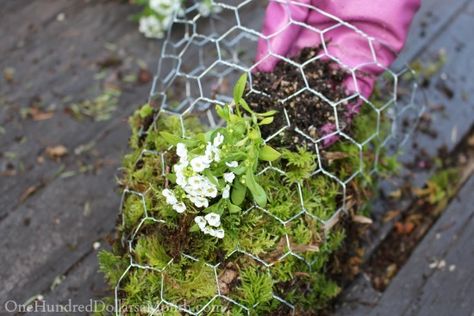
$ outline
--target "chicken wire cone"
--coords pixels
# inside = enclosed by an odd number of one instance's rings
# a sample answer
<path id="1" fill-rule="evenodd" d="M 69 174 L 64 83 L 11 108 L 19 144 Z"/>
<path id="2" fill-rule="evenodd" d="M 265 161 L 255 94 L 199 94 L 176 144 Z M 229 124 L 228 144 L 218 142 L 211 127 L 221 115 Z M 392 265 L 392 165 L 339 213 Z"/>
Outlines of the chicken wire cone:
<path id="1" fill-rule="evenodd" d="M 313 156 L 315 165 L 310 178 L 288 182 L 289 172 L 282 164 L 261 162 L 257 175 L 267 183 L 284 184 L 286 197 L 283 203 L 262 207 L 249 201 L 239 216 L 242 227 L 254 222 L 254 231 L 232 241 L 217 241 L 213 252 L 179 244 L 183 249 L 168 249 L 166 236 L 180 233 L 169 228 L 178 226 L 166 220 L 154 204 L 154 196 L 162 192 L 155 182 L 128 182 L 122 196 L 122 243 L 120 252 L 126 260 L 119 265 L 124 270 L 117 281 L 115 289 L 115 306 L 117 314 L 181 315 L 293 314 L 324 307 L 325 302 L 337 294 L 337 286 L 324 276 L 328 258 L 343 237 L 338 225 L 339 219 L 351 209 L 360 207 L 354 199 L 353 185 L 359 186 L 362 178 L 374 175 L 381 167 L 381 158 L 397 150 L 407 139 L 422 110 L 416 103 L 416 84 L 413 73 L 407 69 L 396 71 L 385 68 L 377 59 L 375 47 L 384 45 L 350 24 L 315 7 L 304 5 L 315 14 L 320 14 L 333 22 L 321 30 L 292 20 L 286 27 L 296 24 L 315 32 L 321 39 L 321 47 L 317 54 L 305 61 L 275 54 L 270 50 L 267 57 L 276 57 L 289 68 L 296 70 L 302 78 L 294 92 L 276 99 L 282 119 L 277 121 L 281 125 L 264 135 L 265 141 L 270 144 L 291 130 Z M 259 63 L 254 61 L 258 40 L 268 40 L 273 34 L 265 37 L 260 30 L 267 1 L 230 1 L 212 1 L 211 17 L 202 16 L 198 3 L 175 15 L 163 46 L 150 97 L 153 113 L 137 126 L 136 154 L 131 155 L 129 166 L 133 172 L 145 172 L 145 167 L 154 169 L 154 177 L 164 177 L 172 170 L 174 147 L 159 152 L 147 137 L 167 128 L 172 120 L 183 138 L 192 137 L 195 128 L 212 130 L 224 125 L 216 113 L 214 106 L 232 103 L 232 86 L 244 72 L 248 75 L 246 96 L 267 97 L 269 92 L 259 90 L 256 81 Z M 384 73 L 378 80 L 373 98 L 367 99 L 357 90 L 335 100 L 312 86 L 304 67 L 318 61 L 335 65 L 356 82 L 357 73 L 368 66 L 377 67 Z M 302 128 L 297 118 L 288 114 L 288 105 L 297 97 L 315 96 L 330 109 L 333 130 L 313 134 Z M 330 42 L 331 30 L 343 27 L 354 32 L 372 53 L 372 60 L 350 67 L 331 54 L 326 44 Z M 330 160 L 350 159 L 352 168 L 342 173 Z M 345 107 L 351 103 L 360 105 L 360 112 L 348 121 Z M 264 188 L 278 203 L 280 198 L 278 186 Z M 351 131 L 358 124 L 364 125 L 366 133 L 357 135 Z M 141 306 L 139 313 L 132 308 L 135 303 Z M 354 123 L 358 117 L 366 117 L 365 121 Z M 331 199 L 325 199 L 326 192 L 331 192 Z M 342 159 L 340 148 L 347 150 Z M 328 139 L 336 140 L 331 147 Z M 332 153 L 333 146 L 341 146 Z"/>

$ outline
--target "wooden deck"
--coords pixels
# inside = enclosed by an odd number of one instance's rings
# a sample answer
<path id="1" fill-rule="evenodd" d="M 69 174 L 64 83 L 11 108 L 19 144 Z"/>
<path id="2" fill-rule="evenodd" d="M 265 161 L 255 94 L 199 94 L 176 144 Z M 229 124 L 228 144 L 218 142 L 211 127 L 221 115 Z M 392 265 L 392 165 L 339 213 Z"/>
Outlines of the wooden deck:
<path id="1" fill-rule="evenodd" d="M 98 122 L 89 119 L 77 120 L 65 109 L 71 102 L 96 96 L 101 81 L 94 79 L 101 65 L 117 56 L 122 60 L 121 64 L 113 65 L 105 72 L 112 78 L 137 72 L 143 63 L 153 72 L 159 53 L 159 42 L 145 40 L 137 31 L 136 25 L 127 18 L 133 13 L 129 5 L 120 1 L 20 0 L 3 0 L 0 5 L 0 69 L 6 76 L 0 80 L 0 125 L 4 130 L 0 135 L 0 282 L 0 315 L 6 300 L 23 302 L 41 293 L 49 304 L 64 303 L 70 299 L 77 304 L 86 303 L 92 298 L 102 296 L 107 290 L 97 269 L 95 242 L 105 245 L 107 236 L 113 231 L 118 210 L 119 198 L 114 177 L 122 156 L 126 151 L 129 132 L 126 121 L 127 116 L 147 99 L 150 85 L 120 82 L 123 91 L 117 109 L 109 120 Z M 465 184 L 459 198 L 449 208 L 383 295 L 366 286 L 356 294 L 347 293 L 347 303 L 336 314 L 413 315 L 472 315 L 474 310 L 473 289 L 473 209 L 472 192 L 474 185 L 472 179 Z M 406 48 L 398 62 L 406 62 L 414 59 L 431 60 L 441 48 L 446 49 L 448 61 L 442 72 L 448 75 L 435 77 L 426 92 L 437 139 L 419 132 L 411 140 L 432 155 L 445 144 L 450 151 L 470 129 L 474 120 L 473 84 L 474 50 L 471 33 L 474 28 L 474 0 L 424 0 Z M 45 121 L 22 116 L 36 104 L 52 109 L 53 116 Z M 59 159 L 50 159 L 45 153 L 46 147 L 65 145 L 69 154 Z M 446 260 L 447 268 L 426 272 L 431 257 Z M 423 183 L 430 173 L 422 169 L 414 177 L 414 183 Z M 437 240 L 439 229 L 452 222 L 452 218 L 459 219 Z M 413 161 L 414 150 L 407 150 L 404 156 L 405 161 Z M 380 227 L 373 232 L 380 239 L 388 227 Z M 439 84 L 448 86 L 453 95 L 440 91 Z M 445 105 L 446 112 L 433 111 L 437 105 Z M 413 279 L 413 273 L 424 275 L 423 279 Z M 80 147 L 92 149 L 80 153 Z M 364 292 L 367 298 L 377 300 L 363 301 Z M 13 81 L 9 76 L 14 68 Z M 452 264 L 457 268 L 449 272 Z"/>

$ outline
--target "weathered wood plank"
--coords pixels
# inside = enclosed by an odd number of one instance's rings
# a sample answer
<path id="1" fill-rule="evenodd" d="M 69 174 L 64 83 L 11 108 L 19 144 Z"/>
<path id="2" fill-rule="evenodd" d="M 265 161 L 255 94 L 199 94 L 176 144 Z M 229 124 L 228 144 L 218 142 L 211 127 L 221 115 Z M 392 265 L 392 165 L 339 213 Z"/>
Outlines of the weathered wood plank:
<path id="1" fill-rule="evenodd" d="M 404 49 L 398 58 L 394 66 L 399 67 L 410 62 L 418 56 L 422 54 L 427 47 L 440 36 L 444 36 L 443 32 L 453 21 L 473 0 L 457 0 L 451 1 L 435 0 L 421 1 L 422 5 L 413 22 L 411 30 Z"/>
<path id="2" fill-rule="evenodd" d="M 438 150 L 444 146 L 449 150 L 453 149 L 459 141 L 470 129 L 473 123 L 474 105 L 472 101 L 474 87 L 469 79 L 473 74 L 467 74 L 465 70 L 472 62 L 471 57 L 474 52 L 474 44 L 461 40 L 463 33 L 468 33 L 474 26 L 472 15 L 474 4 L 472 0 L 455 19 L 450 17 L 451 24 L 438 34 L 433 42 L 418 57 L 428 62 L 435 56 L 440 49 L 445 49 L 448 57 L 448 63 L 443 67 L 441 75 L 431 78 L 431 86 L 424 92 L 428 101 L 428 106 L 443 105 L 447 108 L 444 112 L 435 111 L 428 109 L 432 122 L 432 126 L 437 133 L 437 138 L 421 133 L 415 133 L 411 139 L 402 156 L 402 161 L 411 162 L 413 158 L 412 144 L 416 143 L 430 155 L 435 156 Z M 364 276 L 360 276 L 343 295 L 342 304 L 337 310 L 336 315 L 367 315 L 382 295 L 371 288 L 370 282 L 367 282 Z M 374 230 L 370 236 L 371 248 L 375 247 L 390 230 L 391 225 L 384 225 Z M 429 173 L 418 169 L 413 175 L 412 182 L 414 186 L 421 185 L 427 180 Z M 374 208 L 376 217 L 381 219 L 386 210 L 395 208 L 389 201 Z M 450 98 L 436 87 L 439 84 L 446 84 L 452 91 L 454 97 Z M 443 12 L 443 9 L 428 8 L 437 12 Z M 424 1 L 424 10 L 428 2 Z M 419 13 L 424 15 L 427 11 Z M 402 208 L 407 206 L 406 202 Z M 445 81 L 441 78 L 445 76 Z"/>
<path id="3" fill-rule="evenodd" d="M 105 123 L 76 122 L 59 110 L 51 120 L 40 122 L 21 121 L 17 115 L 5 121 L 7 133 L 2 139 L 2 150 L 15 151 L 26 164 L 26 172 L 16 177 L 1 178 L 1 212 L 16 210 L 0 224 L 3 251 L 1 259 L 2 300 L 13 299 L 21 301 L 48 289 L 56 276 L 64 273 L 90 251 L 93 242 L 112 230 L 118 210 L 119 197 L 115 190 L 114 175 L 127 145 L 128 132 L 126 117 L 136 106 L 147 99 L 148 86 L 138 86 L 125 92 L 113 119 Z M 43 29 L 36 34 L 34 43 L 25 42 L 26 50 L 14 46 L 0 62 L 0 67 L 15 66 L 18 85 L 0 85 L 0 90 L 15 102 L 14 109 L 28 105 L 24 101 L 38 93 L 47 102 L 60 102 L 63 95 L 78 94 L 95 85 L 93 75 L 97 71 L 96 62 L 107 55 L 104 42 L 115 42 L 120 49 L 127 49 L 129 56 L 140 50 L 139 56 L 150 64 L 154 64 L 158 53 L 159 43 L 145 41 L 137 31 L 135 24 L 127 20 L 130 13 L 129 6 L 118 2 L 104 2 L 92 5 L 80 1 L 83 7 L 74 12 L 66 12 L 66 24 L 57 25 L 56 14 L 65 10 L 62 5 L 71 1 L 45 3 L 24 1 L 25 8 L 20 6 L 21 14 L 38 10 L 37 5 L 59 6 L 48 10 L 54 13 L 44 17 L 48 21 L 39 21 Z M 47 145 L 64 144 L 72 151 L 76 146 L 96 140 L 95 152 L 89 160 L 106 162 L 105 167 L 99 169 L 97 174 L 88 173 L 66 179 L 53 178 L 60 165 L 48 160 L 42 165 L 35 164 L 36 157 Z M 55 179 L 42 190 L 22 204 L 18 204 L 18 197 L 29 186 L 37 183 L 43 179 Z M 72 154 L 62 162 L 68 168 L 77 169 L 78 158 Z M 78 47 L 74 54 L 69 51 L 52 53 L 55 46 L 65 50 L 72 45 Z M 56 72 L 48 73 L 48 67 L 54 66 L 59 60 L 62 67 Z M 28 137 L 27 143 L 17 143 L 14 139 L 24 134 Z M 91 215 L 84 215 L 84 206 L 88 201 L 91 206 Z M 44 60 L 37 66 L 30 54 Z M 51 86 L 59 89 L 59 96 L 51 92 Z M 29 34 L 16 34 L 17 39 L 27 38 Z M 77 74 L 70 72 L 68 65 L 73 65 Z M 29 84 L 35 87 L 22 89 Z M 3 18 L 0 23 L 2 29 Z"/>
<path id="4" fill-rule="evenodd" d="M 472 193 L 474 189 L 474 177 L 471 177 L 447 209 L 412 255 L 409 260 L 389 286 L 370 315 L 470 315 L 474 310 L 472 295 L 474 288 L 474 268 L 472 264 L 474 257 L 474 247 L 472 243 L 474 235 L 474 197 Z M 429 267 L 433 262 L 439 263 L 444 261 L 446 266 L 438 268 Z"/>
<path id="5" fill-rule="evenodd" d="M 43 165 L 37 164 L 36 159 L 47 146 L 61 144 L 72 150 L 78 146 L 89 142 L 125 119 L 134 108 L 147 100 L 149 85 L 132 86 L 125 90 L 112 120 L 108 122 L 93 122 L 89 120 L 78 121 L 63 112 L 64 105 L 63 98 L 74 95 L 76 99 L 91 98 L 97 93 L 99 82 L 93 79 L 98 70 L 97 62 L 111 54 L 104 46 L 106 42 L 115 42 L 117 49 L 132 65 L 131 70 L 138 71 L 138 66 L 132 64 L 138 60 L 133 56 L 138 56 L 150 65 L 155 65 L 160 45 L 157 41 L 147 41 L 136 31 L 136 25 L 128 20 L 130 13 L 130 6 L 114 2 L 94 3 L 76 2 L 82 6 L 72 13 L 64 9 L 63 4 L 72 2 L 52 1 L 50 5 L 43 4 L 46 12 L 55 12 L 44 16 L 45 21 L 39 21 L 34 25 L 41 25 L 41 29 L 36 31 L 32 40 L 27 39 L 32 36 L 21 30 L 15 40 L 25 42 L 23 47 L 13 47 L 0 62 L 0 69 L 11 66 L 16 69 L 14 83 L 0 84 L 0 95 L 5 95 L 10 105 L 4 109 L 4 117 L 0 118 L 6 131 L 0 140 L 2 152 L 14 153 L 16 162 L 21 163 L 26 171 L 14 177 L 2 177 L 0 184 L 0 218 L 4 218 L 17 207 L 21 195 L 28 188 L 51 180 L 60 166 L 48 160 Z M 43 104 L 56 104 L 58 109 L 52 119 L 46 121 L 36 122 L 20 119 L 19 108 L 26 107 L 35 96 L 40 96 Z M 23 11 L 34 12 L 40 2 L 29 2 L 32 6 L 29 11 L 21 6 L 20 19 L 23 15 Z M 67 157 L 63 162 L 66 166 L 73 167 L 78 157 Z M 55 21 L 56 12 L 66 12 L 65 22 Z M 0 20 L 0 29 L 3 29 L 4 20 Z M 14 11 L 8 16 L 17 16 Z M 111 16 L 110 11 L 116 12 Z"/>
<path id="6" fill-rule="evenodd" d="M 27 203 L 0 223 L 0 246 L 3 250 L 3 255 L 0 259 L 2 287 L 0 289 L 0 301 L 11 299 L 22 301 L 49 288 L 55 277 L 64 273 L 87 253 L 91 249 L 93 242 L 103 237 L 113 229 L 118 208 L 119 198 L 112 182 L 117 163 L 104 167 L 99 175 L 84 174 L 71 178 L 55 181 L 45 188 L 42 194 L 38 196 L 34 203 Z M 128 135 L 127 129 L 117 129 L 105 138 L 102 143 L 105 149 L 112 149 L 118 139 L 124 143 Z M 105 153 L 104 158 L 113 159 L 117 162 L 115 155 Z M 84 205 L 90 202 L 90 214 L 85 213 Z M 119 152 L 115 148 L 114 153 Z"/>
<path id="7" fill-rule="evenodd" d="M 462 13 L 456 19 L 449 17 L 452 24 L 437 35 L 435 40 L 419 55 L 414 56 L 429 65 L 438 54 L 440 50 L 444 50 L 448 57 L 448 61 L 438 74 L 430 78 L 430 86 L 421 90 L 420 105 L 425 104 L 427 116 L 432 121 L 431 126 L 436 135 L 435 137 L 421 132 L 414 133 L 403 149 L 399 160 L 403 163 L 414 163 L 414 153 L 424 149 L 427 157 L 435 157 L 441 149 L 451 151 L 470 129 L 474 121 L 472 114 L 474 110 L 474 104 L 469 100 L 474 93 L 474 87 L 466 78 L 465 68 L 467 63 L 472 63 L 470 56 L 474 51 L 474 45 L 467 43 L 460 45 L 458 38 L 460 30 L 468 31 L 474 24 L 468 13 Z M 398 202 L 394 205 L 391 201 L 380 200 L 374 209 L 374 215 L 376 219 L 384 215 L 387 209 L 405 209 L 412 201 L 407 200 Z M 429 171 L 421 168 L 411 173 L 411 182 L 413 186 L 422 186 L 429 176 Z M 371 239 L 383 239 L 390 229 L 391 224 L 378 227 L 372 232 Z M 442 11 L 443 5 L 439 10 L 427 5 L 431 2 L 424 1 L 420 13 L 421 17 L 432 11 Z M 452 93 L 452 97 L 447 96 L 440 86 L 447 87 Z M 463 9 L 467 12 L 473 7 L 474 2 L 470 2 L 468 7 Z M 413 31 L 415 35 L 419 31 L 419 27 L 416 23 Z M 446 110 L 442 111 L 434 109 L 440 106 L 444 106 Z M 378 242 L 374 241 L 370 247 L 376 246 Z M 419 42 L 423 42 L 425 38 L 419 38 Z M 439 5 L 437 1 L 432 4 Z M 382 222 L 376 220 L 376 224 Z"/>
<path id="8" fill-rule="evenodd" d="M 84 258 L 64 275 L 65 279 L 58 285 L 45 295 L 44 303 L 51 306 L 56 304 L 64 306 L 97 306 L 99 311 L 103 308 L 101 304 L 105 295 L 109 293 L 108 288 L 104 282 L 102 273 L 98 272 L 97 255 L 97 251 L 92 251 Z M 25 315 L 37 316 L 38 315 L 52 315 L 49 313 L 42 313 L 32 312 Z M 91 315 L 87 312 L 77 312 L 72 315 Z M 112 308 L 109 304 L 107 308 Z"/>

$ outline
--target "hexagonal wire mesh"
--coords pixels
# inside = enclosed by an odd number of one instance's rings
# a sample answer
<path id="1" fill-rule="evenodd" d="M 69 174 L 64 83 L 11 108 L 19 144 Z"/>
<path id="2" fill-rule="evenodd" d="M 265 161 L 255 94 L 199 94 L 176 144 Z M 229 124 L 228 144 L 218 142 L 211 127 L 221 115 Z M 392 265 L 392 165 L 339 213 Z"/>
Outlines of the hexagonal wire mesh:
<path id="1" fill-rule="evenodd" d="M 211 17 L 200 16 L 198 8 L 199 4 L 193 5 L 174 17 L 171 29 L 163 45 L 158 67 L 149 100 L 160 106 L 160 113 L 179 116 L 183 130 L 183 137 L 185 132 L 183 118 L 198 113 L 204 123 L 212 129 L 222 124 L 213 110 L 213 105 L 231 103 L 231 86 L 243 72 L 248 73 L 250 93 L 266 94 L 254 88 L 252 81 L 256 67 L 255 56 L 258 39 L 268 40 L 275 34 L 265 37 L 260 30 L 264 11 L 267 1 L 249 0 L 244 1 L 228 0 L 225 1 L 213 1 L 214 13 Z M 347 210 L 345 200 L 347 184 L 363 171 L 364 166 L 360 164 L 360 169 L 346 179 L 341 179 L 322 166 L 319 152 L 322 142 L 327 138 L 335 135 L 357 147 L 361 160 L 364 147 L 375 137 L 380 137 L 380 119 L 382 115 L 388 117 L 391 123 L 391 130 L 377 150 L 384 148 L 393 151 L 405 143 L 423 108 L 415 103 L 417 84 L 413 80 L 407 84 L 402 84 L 399 79 L 410 70 L 394 71 L 386 68 L 377 60 L 376 45 L 384 45 L 356 27 L 316 7 L 295 2 L 294 4 L 303 6 L 331 21 L 325 29 L 318 29 L 297 21 L 291 21 L 285 28 L 296 24 L 311 31 L 321 38 L 322 50 L 319 55 L 302 64 L 270 51 L 267 55 L 275 57 L 299 69 L 304 76 L 304 68 L 307 63 L 322 58 L 329 59 L 335 62 L 355 80 L 357 71 L 366 66 L 379 67 L 385 74 L 379 78 L 378 86 L 383 89 L 382 100 L 378 100 L 377 104 L 363 97 L 359 92 L 356 84 L 356 93 L 343 100 L 333 101 L 308 85 L 308 81 L 304 77 L 305 87 L 291 96 L 280 100 L 283 104 L 294 96 L 306 91 L 314 93 L 334 108 L 350 99 L 358 98 L 376 113 L 377 120 L 372 137 L 364 140 L 355 140 L 339 126 L 338 112 L 334 110 L 337 129 L 333 132 L 316 139 L 296 127 L 297 132 L 314 144 L 318 158 L 318 169 L 314 174 L 323 174 L 332 179 L 341 189 L 343 197 L 341 205 L 326 218 L 317 218 L 328 231 L 338 220 L 341 213 Z M 360 40 L 365 42 L 372 55 L 372 60 L 353 67 L 344 64 L 336 57 L 332 55 L 326 44 L 330 40 L 331 32 L 338 28 L 346 28 L 360 36 Z M 160 268 L 141 265 L 135 262 L 132 255 L 135 237 L 146 222 L 163 223 L 164 221 L 149 214 L 145 202 L 144 193 L 124 189 L 121 205 L 129 195 L 133 195 L 141 200 L 144 215 L 128 240 L 123 240 L 129 252 L 130 262 L 115 289 L 115 309 L 118 315 L 121 309 L 119 294 L 122 279 L 134 269 L 154 270 L 161 273 L 172 261 Z M 217 299 L 239 306 L 249 314 L 249 308 L 221 292 L 218 286 L 218 268 L 220 263 L 205 263 L 216 279 L 216 293 L 208 303 L 196 310 L 167 300 L 164 290 L 164 281 L 161 277 L 161 302 L 155 302 L 148 312 L 152 315 L 157 313 L 163 305 L 181 312 L 194 315 L 202 314 L 208 305 Z M 300 197 L 299 211 L 287 218 L 280 218 L 265 209 L 254 206 L 244 213 L 256 210 L 272 218 L 277 225 L 286 225 L 303 214 L 307 214 L 299 184 L 295 188 Z M 241 255 L 248 256 L 270 269 L 274 263 L 269 263 L 244 249 L 235 249 Z M 291 249 L 288 235 L 284 235 L 289 249 L 278 260 L 291 255 L 306 260 Z M 164 167 L 165 161 L 162 153 L 144 150 L 140 158 L 146 155 L 160 156 Z M 284 171 L 274 167 L 269 163 L 260 173 L 271 171 L 284 174 Z M 274 293 L 273 298 L 293 310 L 293 305 Z M 276 134 L 284 131 L 292 124 L 286 114 L 287 124 L 281 127 Z M 370 173 L 377 172 L 378 156 L 376 153 L 375 163 Z M 194 261 L 198 259 L 183 253 L 182 257 Z M 271 134 L 266 141 L 275 136 Z M 285 0 L 276 0 L 285 4 Z"/>

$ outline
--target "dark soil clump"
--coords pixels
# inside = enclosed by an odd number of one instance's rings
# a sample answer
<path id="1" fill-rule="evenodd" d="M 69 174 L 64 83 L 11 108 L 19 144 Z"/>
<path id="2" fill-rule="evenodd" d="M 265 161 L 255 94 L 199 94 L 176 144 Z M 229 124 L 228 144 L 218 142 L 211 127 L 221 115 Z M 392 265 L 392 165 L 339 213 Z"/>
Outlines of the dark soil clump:
<path id="1" fill-rule="evenodd" d="M 280 61 L 271 73 L 258 72 L 252 75 L 252 89 L 264 93 L 250 92 L 245 99 L 256 112 L 264 112 L 272 110 L 279 110 L 273 123 L 262 127 L 262 133 L 265 138 L 276 135 L 272 140 L 273 145 L 294 149 L 296 145 L 307 146 L 312 143 L 310 139 L 317 140 L 333 131 L 330 126 L 335 126 L 337 116 L 341 129 L 348 123 L 346 112 L 347 104 L 340 104 L 335 108 L 318 95 L 307 89 L 302 91 L 306 87 L 305 78 L 310 88 L 334 103 L 347 98 L 343 85 L 343 81 L 347 73 L 337 67 L 335 63 L 330 61 L 318 59 L 303 66 L 304 77 L 299 68 L 285 61 Z M 305 48 L 293 60 L 301 65 L 317 55 L 322 48 Z"/>

